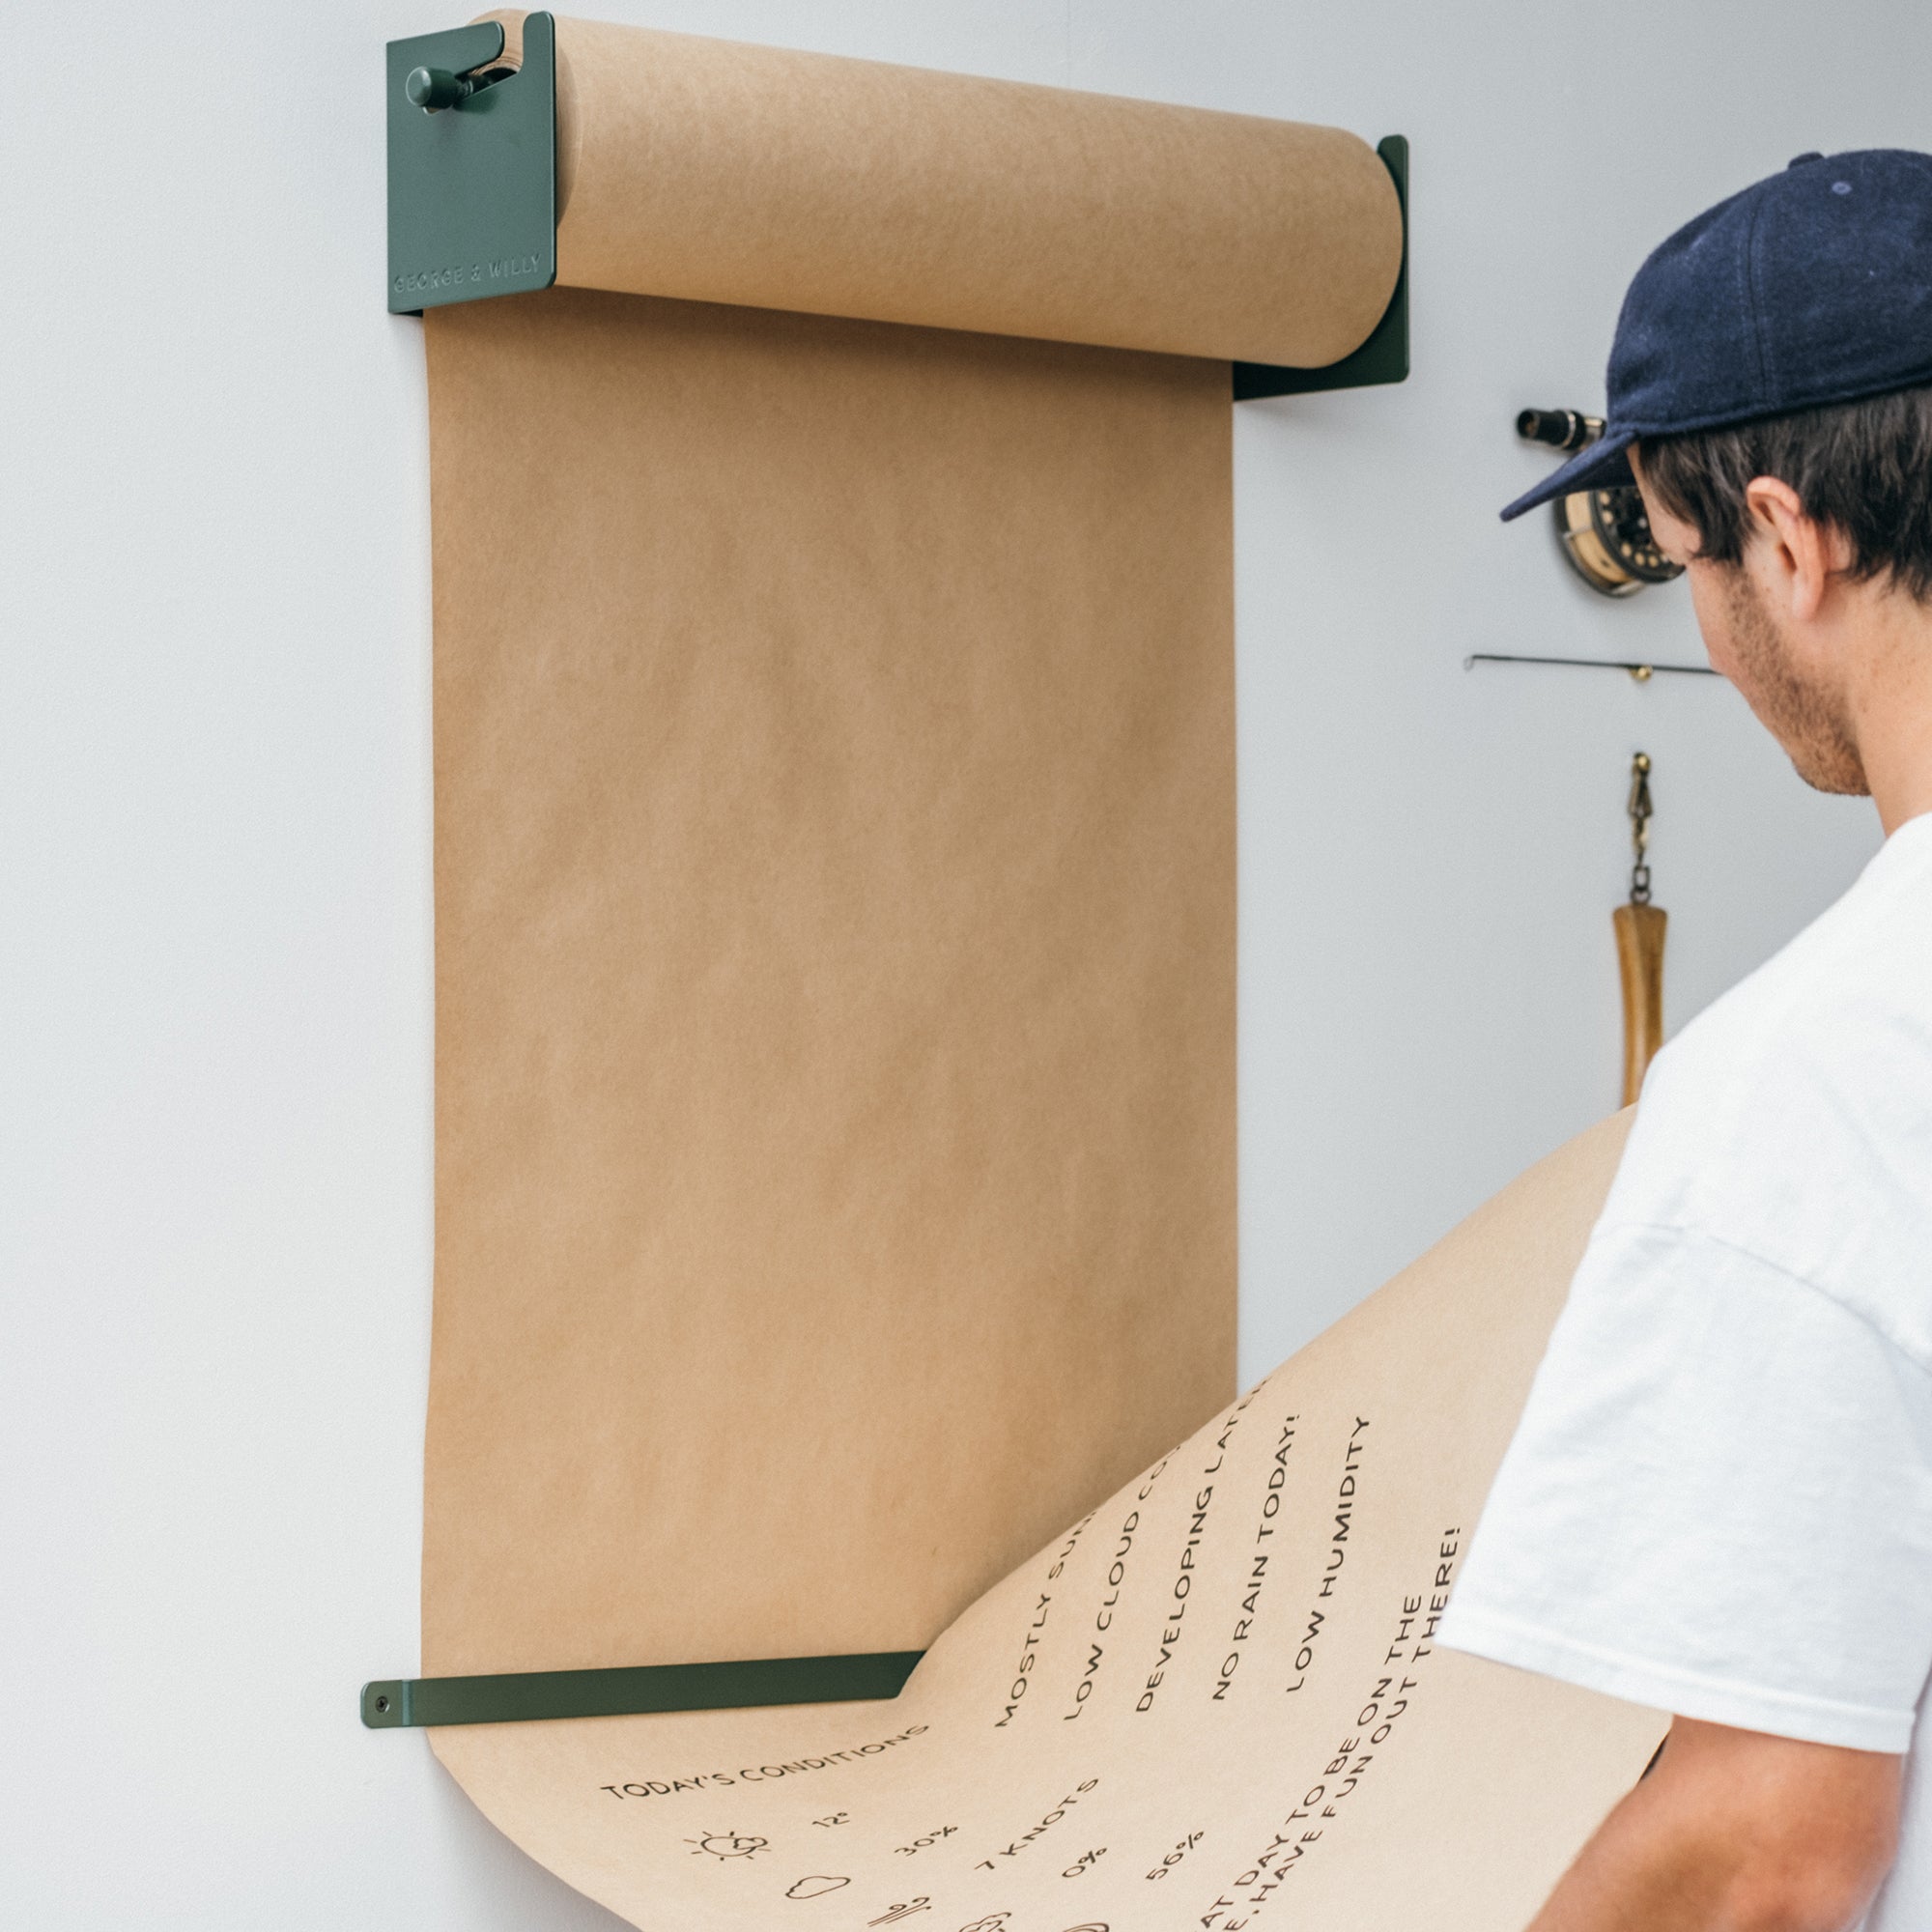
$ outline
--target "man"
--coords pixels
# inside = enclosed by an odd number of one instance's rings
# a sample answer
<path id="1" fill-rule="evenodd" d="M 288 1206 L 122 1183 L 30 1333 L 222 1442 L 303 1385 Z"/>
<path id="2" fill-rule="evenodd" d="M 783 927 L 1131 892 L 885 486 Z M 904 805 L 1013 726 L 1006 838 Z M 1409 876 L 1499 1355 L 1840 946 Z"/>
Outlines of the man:
<path id="1" fill-rule="evenodd" d="M 1676 1714 L 1656 1766 L 1607 1817 L 1534 1921 L 1533 1932 L 1927 1932 L 1932 1926 L 1932 1784 L 1906 1758 L 1932 1658 L 1932 156 L 1878 150 L 1799 160 L 1690 223 L 1648 259 L 1626 298 L 1609 364 L 1606 434 L 1504 516 L 1569 490 L 1637 480 L 1662 548 L 1684 565 L 1708 651 L 1814 787 L 1873 797 L 1888 841 L 1850 893 L 1778 956 L 1707 1009 L 1653 1064 L 1626 1153 L 1486 1511 L 1441 1636 L 1460 1648 Z"/>

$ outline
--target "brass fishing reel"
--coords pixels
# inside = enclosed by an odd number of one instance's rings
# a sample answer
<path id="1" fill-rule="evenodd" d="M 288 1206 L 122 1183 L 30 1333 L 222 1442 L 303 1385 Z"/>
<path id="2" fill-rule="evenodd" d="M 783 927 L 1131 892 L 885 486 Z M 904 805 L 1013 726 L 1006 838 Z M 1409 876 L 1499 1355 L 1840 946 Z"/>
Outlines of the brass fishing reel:
<path id="1" fill-rule="evenodd" d="M 1575 571 L 1593 589 L 1606 596 L 1625 597 L 1682 575 L 1682 567 L 1666 558 L 1656 544 L 1639 491 L 1632 484 L 1571 493 L 1553 501 L 1554 519 L 1564 554 Z M 1570 410 L 1522 410 L 1516 422 L 1520 437 L 1567 453 L 1582 449 L 1604 433 L 1604 420 Z"/>

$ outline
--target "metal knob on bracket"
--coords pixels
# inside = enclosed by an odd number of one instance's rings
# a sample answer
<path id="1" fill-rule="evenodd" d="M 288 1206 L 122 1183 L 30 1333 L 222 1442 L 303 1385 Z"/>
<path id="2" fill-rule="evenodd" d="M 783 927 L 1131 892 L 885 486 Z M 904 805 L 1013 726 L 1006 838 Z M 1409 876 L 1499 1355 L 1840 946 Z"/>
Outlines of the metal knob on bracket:
<path id="1" fill-rule="evenodd" d="M 477 90 L 470 79 L 440 68 L 418 67 L 409 73 L 405 82 L 405 93 L 411 103 L 428 112 L 435 112 L 458 106 Z"/>

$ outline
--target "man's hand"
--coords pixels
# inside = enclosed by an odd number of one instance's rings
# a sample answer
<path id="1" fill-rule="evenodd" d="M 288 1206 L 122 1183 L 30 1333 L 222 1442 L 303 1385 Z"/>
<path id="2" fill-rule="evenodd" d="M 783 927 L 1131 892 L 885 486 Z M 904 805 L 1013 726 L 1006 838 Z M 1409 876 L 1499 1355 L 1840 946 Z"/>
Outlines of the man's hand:
<path id="1" fill-rule="evenodd" d="M 1901 1757 L 1801 1742 L 1677 1718 L 1654 1770 L 1612 1811 L 1556 1889 L 1527 1932 L 1847 1932 L 1859 1923 L 1891 1862 L 1896 1847 L 1904 1761 Z"/>

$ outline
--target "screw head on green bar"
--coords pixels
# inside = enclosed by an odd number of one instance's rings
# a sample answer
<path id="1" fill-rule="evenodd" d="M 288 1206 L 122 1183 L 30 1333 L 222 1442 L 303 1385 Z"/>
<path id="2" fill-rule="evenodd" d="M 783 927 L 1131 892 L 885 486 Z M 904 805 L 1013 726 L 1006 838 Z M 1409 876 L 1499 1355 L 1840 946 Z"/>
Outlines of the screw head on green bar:
<path id="1" fill-rule="evenodd" d="M 363 1687 L 360 1699 L 362 1722 L 369 1728 L 404 1727 L 410 1724 L 412 1717 L 409 1694 L 410 1685 L 406 1680 L 369 1682 Z"/>
<path id="2" fill-rule="evenodd" d="M 457 106 L 474 91 L 472 82 L 445 70 L 419 66 L 410 72 L 405 82 L 405 93 L 411 102 L 429 113 Z"/>

